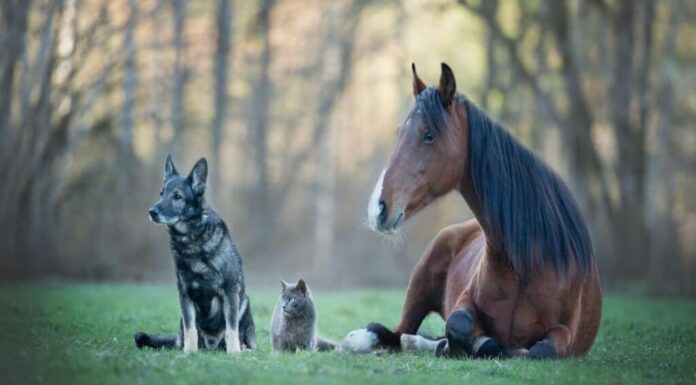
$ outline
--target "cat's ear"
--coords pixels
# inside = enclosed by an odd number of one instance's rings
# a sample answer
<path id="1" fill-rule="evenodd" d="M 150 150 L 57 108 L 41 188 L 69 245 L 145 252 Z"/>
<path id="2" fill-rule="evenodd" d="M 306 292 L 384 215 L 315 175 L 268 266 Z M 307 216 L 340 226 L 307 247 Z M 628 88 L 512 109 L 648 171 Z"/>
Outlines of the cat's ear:
<path id="1" fill-rule="evenodd" d="M 307 287 L 305 282 L 303 279 L 299 279 L 299 280 L 297 283 L 296 288 L 300 290 L 301 292 L 306 293 L 307 291 Z"/>
<path id="2" fill-rule="evenodd" d="M 281 285 L 283 291 L 286 291 L 288 286 L 288 283 L 281 279 L 280 281 Z"/>

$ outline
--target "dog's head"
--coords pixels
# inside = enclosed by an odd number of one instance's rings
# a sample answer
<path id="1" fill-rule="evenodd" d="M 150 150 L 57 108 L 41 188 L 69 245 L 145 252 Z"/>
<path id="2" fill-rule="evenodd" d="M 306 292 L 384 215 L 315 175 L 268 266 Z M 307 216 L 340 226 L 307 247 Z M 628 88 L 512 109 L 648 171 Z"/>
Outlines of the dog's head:
<path id="1" fill-rule="evenodd" d="M 170 155 L 168 154 L 165 165 L 163 186 L 160 192 L 160 198 L 152 207 L 149 211 L 150 219 L 156 223 L 168 225 L 175 225 L 178 223 L 193 219 L 202 215 L 204 210 L 204 194 L 206 186 L 207 174 L 207 162 L 205 158 L 201 158 L 194 166 L 188 177 L 183 177 L 178 174 Z"/>

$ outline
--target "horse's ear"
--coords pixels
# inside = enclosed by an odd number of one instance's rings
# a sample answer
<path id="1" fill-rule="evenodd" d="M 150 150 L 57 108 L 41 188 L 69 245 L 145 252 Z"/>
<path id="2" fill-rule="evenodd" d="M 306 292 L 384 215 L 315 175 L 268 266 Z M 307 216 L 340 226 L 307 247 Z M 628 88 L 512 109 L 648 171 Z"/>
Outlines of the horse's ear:
<path id="1" fill-rule="evenodd" d="M 438 92 L 440 96 L 442 103 L 445 108 L 449 107 L 453 100 L 456 92 L 456 84 L 454 75 L 452 70 L 444 61 L 441 65 L 442 69 Z"/>
<path id="2" fill-rule="evenodd" d="M 426 87 L 422 80 L 418 77 L 416 69 L 415 63 L 412 63 L 413 85 L 413 89 L 414 97 L 417 97 Z"/>
<path id="3" fill-rule="evenodd" d="M 165 181 L 174 176 L 178 176 L 179 175 L 176 169 L 172 159 L 171 155 L 167 155 L 167 157 L 165 163 L 165 168 L 163 176 Z"/>

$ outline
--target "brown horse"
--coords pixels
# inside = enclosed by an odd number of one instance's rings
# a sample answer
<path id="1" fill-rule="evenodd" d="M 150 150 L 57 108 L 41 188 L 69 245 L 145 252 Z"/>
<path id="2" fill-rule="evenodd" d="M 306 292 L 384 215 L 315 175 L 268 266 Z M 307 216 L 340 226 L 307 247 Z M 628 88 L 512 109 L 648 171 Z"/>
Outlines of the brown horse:
<path id="1" fill-rule="evenodd" d="M 455 189 L 463 196 L 477 219 L 443 228 L 431 242 L 412 273 L 400 323 L 393 331 L 373 322 L 364 329 L 349 333 L 344 344 L 348 350 L 361 350 L 379 347 L 398 350 L 410 348 L 433 351 L 439 356 L 524 356 L 534 358 L 562 357 L 586 354 L 593 344 L 601 319 L 601 288 L 588 230 L 578 207 L 564 183 L 553 171 L 466 98 L 456 94 L 454 74 L 444 62 L 439 87 L 426 87 L 413 68 L 413 91 L 416 98 L 415 106 L 398 129 L 396 148 L 380 177 L 368 207 L 370 227 L 384 233 L 395 233 L 401 224 L 437 198 Z M 414 335 L 429 312 L 437 312 L 446 320 L 445 337 L 439 341 L 429 341 Z"/>

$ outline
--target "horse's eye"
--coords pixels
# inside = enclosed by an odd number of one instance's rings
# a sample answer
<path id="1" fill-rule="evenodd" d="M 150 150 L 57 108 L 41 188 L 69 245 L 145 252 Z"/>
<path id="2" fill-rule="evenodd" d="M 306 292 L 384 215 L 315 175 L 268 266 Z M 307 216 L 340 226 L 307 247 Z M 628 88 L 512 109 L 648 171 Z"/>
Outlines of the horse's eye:
<path id="1" fill-rule="evenodd" d="M 423 141 L 426 143 L 432 143 L 434 139 L 434 137 L 431 130 L 427 130 L 424 135 L 423 137 Z"/>

